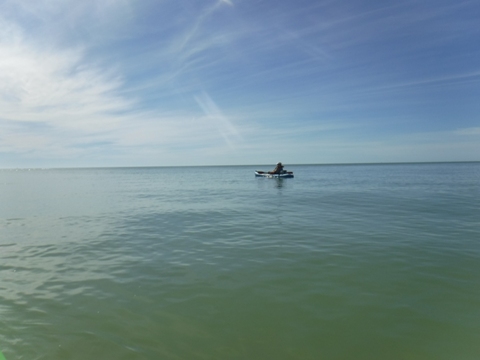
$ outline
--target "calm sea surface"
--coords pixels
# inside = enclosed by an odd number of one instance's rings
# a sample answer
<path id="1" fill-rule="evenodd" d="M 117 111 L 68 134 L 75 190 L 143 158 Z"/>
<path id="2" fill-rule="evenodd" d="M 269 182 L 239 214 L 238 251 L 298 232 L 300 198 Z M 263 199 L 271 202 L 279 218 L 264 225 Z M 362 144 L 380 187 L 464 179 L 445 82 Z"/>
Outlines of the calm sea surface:
<path id="1" fill-rule="evenodd" d="M 432 359 L 480 360 L 480 163 L 431 164 L 287 166 L 297 177 L 283 180 L 255 178 L 252 170 L 268 167 L 125 168 L 112 169 L 0 170 L 0 348 L 8 360 L 226 359 L 268 360 L 295 359 Z"/>

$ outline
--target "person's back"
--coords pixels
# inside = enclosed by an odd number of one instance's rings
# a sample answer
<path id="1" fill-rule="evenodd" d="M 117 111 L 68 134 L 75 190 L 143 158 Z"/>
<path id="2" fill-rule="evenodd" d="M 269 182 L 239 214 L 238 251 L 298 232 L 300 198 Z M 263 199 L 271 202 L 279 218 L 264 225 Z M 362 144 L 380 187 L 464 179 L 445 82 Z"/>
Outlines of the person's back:
<path id="1" fill-rule="evenodd" d="M 283 166 L 281 162 L 278 162 L 274 170 L 268 173 L 273 174 L 281 174 L 283 170 L 284 167 Z"/>

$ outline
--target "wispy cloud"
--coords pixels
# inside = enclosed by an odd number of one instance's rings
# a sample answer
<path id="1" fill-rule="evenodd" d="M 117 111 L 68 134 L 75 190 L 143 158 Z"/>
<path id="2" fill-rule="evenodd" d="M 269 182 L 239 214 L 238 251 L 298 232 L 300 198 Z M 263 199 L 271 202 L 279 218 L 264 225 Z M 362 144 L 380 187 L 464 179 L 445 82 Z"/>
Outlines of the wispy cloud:
<path id="1" fill-rule="evenodd" d="M 2 131 L 0 135 L 0 151 L 26 153 L 36 152 L 46 157 L 69 157 L 94 152 L 95 148 L 108 147 L 111 152 L 129 148 L 140 153 L 149 148 L 150 153 L 163 153 L 167 149 L 185 143 L 186 150 L 198 147 L 210 148 L 221 139 L 231 148 L 242 138 L 237 129 L 208 94 L 202 92 L 192 100 L 197 103 L 201 112 L 177 110 L 151 111 L 138 108 L 135 99 L 121 94 L 124 90 L 124 83 L 118 71 L 104 68 L 87 60 L 83 49 L 51 50 L 39 49 L 29 44 L 21 30 L 12 25 L 3 29 L 8 33 L 9 42 L 3 42 L 0 46 L 0 120 Z"/>
<path id="2" fill-rule="evenodd" d="M 52 124 L 88 130 L 90 125 L 97 120 L 99 116 L 103 116 L 128 109 L 133 101 L 121 97 L 115 94 L 116 90 L 121 87 L 122 81 L 120 76 L 113 71 L 109 72 L 84 62 L 82 50 L 78 49 L 59 51 L 40 50 L 30 45 L 23 39 L 22 35 L 17 33 L 13 42 L 0 44 L 0 104 L 2 111 L 0 115 L 4 120 L 17 121 L 44 122 Z M 95 124 L 100 127 L 109 121 Z"/>
<path id="3" fill-rule="evenodd" d="M 468 136 L 476 136 L 480 135 L 480 127 L 470 127 L 472 128 L 467 128 L 459 129 L 453 132 L 457 135 Z"/>
<path id="4" fill-rule="evenodd" d="M 379 90 L 381 91 L 391 89 L 409 88 L 427 86 L 442 85 L 458 83 L 465 82 L 480 82 L 480 70 L 468 73 L 464 73 L 445 75 L 434 77 L 419 79 L 412 81 L 393 83 L 386 85 L 381 86 L 376 88 L 375 90 Z"/>
<path id="5" fill-rule="evenodd" d="M 195 99 L 204 112 L 204 117 L 200 118 L 205 122 L 210 123 L 221 135 L 230 148 L 234 148 L 236 142 L 241 141 L 241 136 L 239 132 L 232 122 L 228 117 L 224 115 L 220 109 L 207 93 L 204 92 L 194 97 Z"/>

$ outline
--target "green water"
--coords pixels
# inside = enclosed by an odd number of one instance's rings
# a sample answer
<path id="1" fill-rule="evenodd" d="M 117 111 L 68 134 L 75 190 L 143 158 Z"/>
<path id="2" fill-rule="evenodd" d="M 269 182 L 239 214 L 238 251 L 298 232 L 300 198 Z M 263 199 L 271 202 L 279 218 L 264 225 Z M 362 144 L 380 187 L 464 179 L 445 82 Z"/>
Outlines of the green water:
<path id="1" fill-rule="evenodd" d="M 28 171 L 0 171 L 0 347 L 8 360 L 21 359 L 453 359 L 480 359 L 480 163 L 462 164 L 428 164 L 336 166 L 291 166 L 295 179 L 254 179 L 252 167 L 42 170 Z"/>

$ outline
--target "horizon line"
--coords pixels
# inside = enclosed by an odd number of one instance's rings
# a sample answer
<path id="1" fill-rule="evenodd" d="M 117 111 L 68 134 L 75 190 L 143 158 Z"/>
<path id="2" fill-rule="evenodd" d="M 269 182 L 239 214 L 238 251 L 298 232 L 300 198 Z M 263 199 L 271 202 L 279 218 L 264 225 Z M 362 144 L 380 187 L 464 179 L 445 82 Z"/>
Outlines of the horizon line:
<path id="1" fill-rule="evenodd" d="M 0 171 L 9 170 L 31 171 L 32 170 L 52 170 L 99 169 L 125 169 L 160 168 L 184 168 L 193 167 L 197 168 L 202 167 L 230 167 L 273 166 L 276 164 L 251 164 L 233 165 L 221 164 L 219 165 L 159 165 L 137 166 L 90 166 L 68 167 L 30 167 L 4 168 L 0 168 Z M 286 166 L 344 166 L 367 165 L 398 165 L 433 164 L 466 163 L 480 163 L 480 160 L 473 160 L 471 161 L 438 161 L 398 162 L 377 162 L 343 163 L 293 163 Z"/>

